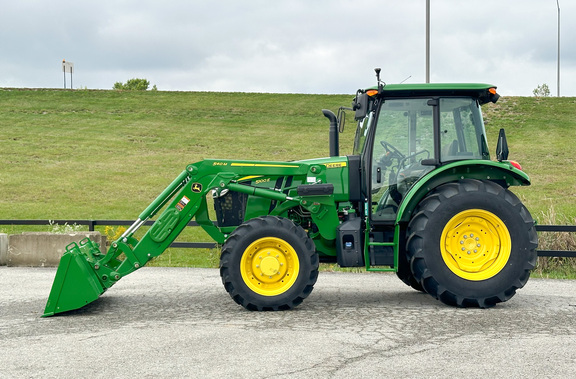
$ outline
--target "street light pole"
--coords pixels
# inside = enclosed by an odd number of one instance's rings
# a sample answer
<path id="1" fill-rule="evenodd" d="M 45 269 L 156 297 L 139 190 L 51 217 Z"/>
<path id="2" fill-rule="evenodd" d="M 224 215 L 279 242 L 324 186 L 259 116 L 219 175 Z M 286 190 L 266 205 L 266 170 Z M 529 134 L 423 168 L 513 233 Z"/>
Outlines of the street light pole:
<path id="1" fill-rule="evenodd" d="M 558 34 L 557 41 L 558 42 L 557 53 L 557 96 L 560 97 L 560 13 L 559 0 L 555 0 L 557 1 L 558 19 L 557 23 L 558 25 Z"/>
<path id="2" fill-rule="evenodd" d="M 426 83 L 430 83 L 430 0 L 426 0 Z"/>

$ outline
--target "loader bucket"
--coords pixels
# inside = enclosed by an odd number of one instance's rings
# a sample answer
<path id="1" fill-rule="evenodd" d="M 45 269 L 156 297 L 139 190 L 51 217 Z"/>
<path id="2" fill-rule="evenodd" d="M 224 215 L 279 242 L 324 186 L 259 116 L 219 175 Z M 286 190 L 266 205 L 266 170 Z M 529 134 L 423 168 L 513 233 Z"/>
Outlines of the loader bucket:
<path id="1" fill-rule="evenodd" d="M 82 307 L 96 300 L 106 289 L 101 283 L 93 267 L 89 262 L 90 258 L 90 250 L 95 248 L 91 241 L 87 239 L 80 242 L 80 247 L 75 243 L 68 245 L 65 252 L 60 261 L 48 300 L 42 317 L 49 317 L 55 314 L 77 309 Z"/>

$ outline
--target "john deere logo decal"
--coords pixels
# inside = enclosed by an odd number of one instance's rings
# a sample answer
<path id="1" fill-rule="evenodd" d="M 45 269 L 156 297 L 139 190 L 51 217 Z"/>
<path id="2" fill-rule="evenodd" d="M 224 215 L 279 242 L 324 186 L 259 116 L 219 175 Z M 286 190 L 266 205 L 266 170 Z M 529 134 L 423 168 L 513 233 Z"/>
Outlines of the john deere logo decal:
<path id="1" fill-rule="evenodd" d="M 192 186 L 192 192 L 196 193 L 200 193 L 202 190 L 202 184 L 198 183 L 193 183 Z"/>

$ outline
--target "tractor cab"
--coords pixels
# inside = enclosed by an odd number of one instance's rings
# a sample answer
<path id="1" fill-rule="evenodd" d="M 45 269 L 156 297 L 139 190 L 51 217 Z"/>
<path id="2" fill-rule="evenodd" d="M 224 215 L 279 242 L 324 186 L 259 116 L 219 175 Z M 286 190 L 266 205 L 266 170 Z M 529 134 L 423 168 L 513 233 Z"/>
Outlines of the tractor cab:
<path id="1" fill-rule="evenodd" d="M 412 186 L 432 170 L 455 161 L 470 160 L 490 160 L 480 105 L 490 101 L 495 102 L 498 98 L 494 86 L 486 84 L 407 84 L 381 85 L 365 90 L 359 90 L 353 103 L 355 118 L 358 123 L 354 143 L 353 154 L 361 156 L 364 178 L 362 183 L 363 191 L 369 199 L 370 218 L 373 223 L 391 224 L 397 220 L 399 208 L 404 197 Z"/>

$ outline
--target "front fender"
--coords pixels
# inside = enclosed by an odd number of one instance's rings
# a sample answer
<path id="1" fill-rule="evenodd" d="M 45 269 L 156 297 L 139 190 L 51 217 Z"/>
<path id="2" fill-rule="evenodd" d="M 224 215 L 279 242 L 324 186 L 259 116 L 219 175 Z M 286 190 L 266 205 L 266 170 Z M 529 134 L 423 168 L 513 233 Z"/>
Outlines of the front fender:
<path id="1" fill-rule="evenodd" d="M 500 162 L 477 160 L 472 161 L 468 160 L 450 163 L 433 170 L 427 174 L 411 187 L 404 197 L 398 211 L 396 223 L 404 222 L 408 222 L 419 202 L 433 189 L 443 184 L 464 179 L 473 179 L 494 181 L 504 187 L 515 186 L 527 186 L 531 184 L 530 180 L 527 174 L 516 168 L 510 163 L 506 161 Z"/>

